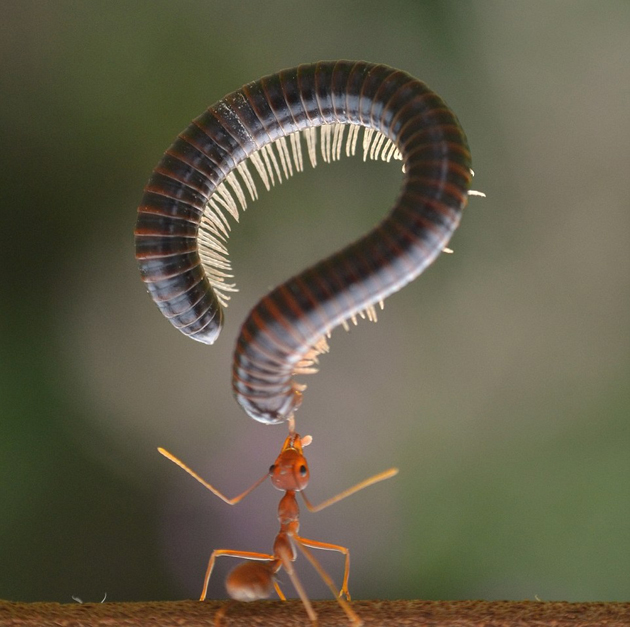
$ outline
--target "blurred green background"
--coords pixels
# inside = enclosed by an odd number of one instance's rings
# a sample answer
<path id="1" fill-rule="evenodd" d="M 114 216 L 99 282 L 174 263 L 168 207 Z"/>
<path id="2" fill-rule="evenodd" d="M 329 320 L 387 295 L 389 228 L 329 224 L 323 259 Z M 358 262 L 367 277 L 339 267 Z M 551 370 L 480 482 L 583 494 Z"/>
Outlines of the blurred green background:
<path id="1" fill-rule="evenodd" d="M 156 453 L 158 444 L 169 449 L 230 495 L 236 494 L 266 471 L 287 432 L 249 420 L 230 396 L 230 360 L 236 334 L 248 310 L 270 287 L 366 231 L 387 211 L 402 179 L 397 166 L 348 160 L 310 170 L 260 198 L 234 230 L 230 248 L 240 292 L 229 307 L 225 332 L 215 347 L 200 346 L 171 329 L 146 294 L 135 265 L 132 233 L 143 184 L 177 133 L 210 104 L 250 80 L 298 63 L 337 58 L 364 59 L 400 67 L 430 84 L 455 110 L 468 134 L 476 173 L 475 187 L 488 193 L 488 200 L 472 199 L 451 247 L 420 279 L 389 299 L 377 325 L 363 323 L 349 333 L 337 330 L 298 415 L 299 430 L 315 437 L 308 451 L 312 477 L 309 496 L 316 503 L 367 476 L 395 464 L 401 474 L 316 515 L 303 514 L 302 535 L 351 547 L 353 597 L 626 600 L 630 598 L 630 330 L 629 317 L 630 3 L 521 1 L 177 1 L 1 1 L 0 45 L 2 296 L 0 331 L 0 599 L 101 601 L 197 597 L 212 548 L 270 551 L 279 493 L 267 484 L 235 509 L 225 505 Z M 313 598 L 327 594 L 303 558 L 298 567 Z M 221 597 L 228 561 L 218 567 L 210 595 Z M 322 561 L 340 580 L 340 556 L 324 554 Z"/>

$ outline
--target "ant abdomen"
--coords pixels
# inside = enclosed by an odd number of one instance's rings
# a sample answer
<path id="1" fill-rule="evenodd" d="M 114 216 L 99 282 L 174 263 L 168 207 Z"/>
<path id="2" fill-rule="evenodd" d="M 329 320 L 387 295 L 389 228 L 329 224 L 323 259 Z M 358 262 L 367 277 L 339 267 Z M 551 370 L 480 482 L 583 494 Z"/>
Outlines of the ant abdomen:
<path id="1" fill-rule="evenodd" d="M 250 561 L 244 561 L 233 568 L 227 576 L 225 585 L 228 593 L 234 600 L 249 602 L 269 598 L 274 590 L 274 567 L 272 562 Z"/>

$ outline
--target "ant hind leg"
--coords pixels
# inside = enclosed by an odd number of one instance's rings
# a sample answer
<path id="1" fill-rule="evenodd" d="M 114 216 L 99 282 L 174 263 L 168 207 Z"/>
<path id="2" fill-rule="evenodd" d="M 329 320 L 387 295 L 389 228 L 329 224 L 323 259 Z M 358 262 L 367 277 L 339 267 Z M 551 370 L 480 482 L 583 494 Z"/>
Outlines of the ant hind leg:
<path id="1" fill-rule="evenodd" d="M 294 535 L 293 538 L 302 552 L 334 595 L 337 601 L 355 627 L 360 627 L 364 623 L 352 608 L 349 603 L 350 597 L 347 587 L 349 572 L 349 549 L 336 545 L 305 539 Z M 343 585 L 341 591 L 338 591 L 332 579 L 311 552 L 309 547 L 330 550 L 338 551 L 346 555 Z"/>
<path id="2" fill-rule="evenodd" d="M 314 626 L 317 624 L 317 615 L 313 608 L 311 603 L 293 567 L 293 563 L 294 556 L 287 551 L 282 549 L 278 551 L 278 557 L 287 573 L 304 606 L 309 618 Z"/>

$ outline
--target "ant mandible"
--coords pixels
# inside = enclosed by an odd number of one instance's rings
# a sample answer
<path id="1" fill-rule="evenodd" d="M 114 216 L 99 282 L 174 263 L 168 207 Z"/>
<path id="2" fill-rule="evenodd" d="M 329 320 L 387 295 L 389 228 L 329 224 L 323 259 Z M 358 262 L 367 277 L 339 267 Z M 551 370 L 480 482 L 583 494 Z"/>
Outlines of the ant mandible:
<path id="1" fill-rule="evenodd" d="M 230 505 L 235 505 L 260 485 L 269 476 L 274 487 L 285 492 L 278 505 L 278 516 L 280 528 L 273 545 L 273 554 L 222 549 L 214 550 L 209 560 L 200 601 L 205 600 L 209 582 L 217 556 L 241 557 L 246 561 L 236 566 L 226 577 L 226 589 L 232 598 L 239 601 L 252 601 L 268 598 L 274 589 L 282 601 L 287 600 L 277 583 L 276 576 L 281 567 L 287 572 L 313 624 L 317 623 L 317 615 L 291 563 L 297 558 L 296 546 L 304 554 L 333 594 L 353 625 L 362 625 L 362 621 L 349 604 L 350 596 L 348 589 L 349 565 L 349 550 L 343 546 L 307 539 L 299 535 L 299 509 L 295 493 L 300 492 L 308 510 L 312 512 L 320 511 L 362 489 L 396 475 L 399 469 L 392 468 L 366 479 L 316 506 L 311 504 L 304 492 L 309 480 L 309 471 L 303 448 L 312 442 L 311 436 L 301 437 L 291 429 L 290 435 L 285 439 L 281 452 L 267 473 L 241 494 L 231 499 L 227 497 L 203 479 L 181 461 L 163 448 L 158 449 L 160 453 L 182 468 L 214 494 Z M 346 556 L 342 587 L 338 592 L 331 578 L 311 553 L 310 548 L 336 551 Z"/>

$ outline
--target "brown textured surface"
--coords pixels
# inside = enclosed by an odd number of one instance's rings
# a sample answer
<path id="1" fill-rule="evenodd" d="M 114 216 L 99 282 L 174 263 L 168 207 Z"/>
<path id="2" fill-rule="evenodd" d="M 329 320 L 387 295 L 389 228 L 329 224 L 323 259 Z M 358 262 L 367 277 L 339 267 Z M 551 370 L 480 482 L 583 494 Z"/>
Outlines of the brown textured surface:
<path id="1" fill-rule="evenodd" d="M 630 603 L 576 603 L 528 601 L 518 602 L 457 601 L 449 602 L 401 600 L 397 601 L 359 601 L 352 604 L 367 626 L 464 627 L 550 626 L 557 627 L 630 627 Z M 13 626 L 53 625 L 61 627 L 132 625 L 171 626 L 191 626 L 212 625 L 217 610 L 225 606 L 227 602 L 212 602 L 184 601 L 178 602 L 78 604 L 37 603 L 29 604 L 0 601 L 0 627 Z M 222 624 L 234 627 L 257 626 L 308 626 L 309 622 L 300 601 L 265 601 L 246 604 L 231 603 Z M 334 601 L 322 601 L 312 603 L 319 616 L 319 627 L 348 626 L 348 620 Z"/>

